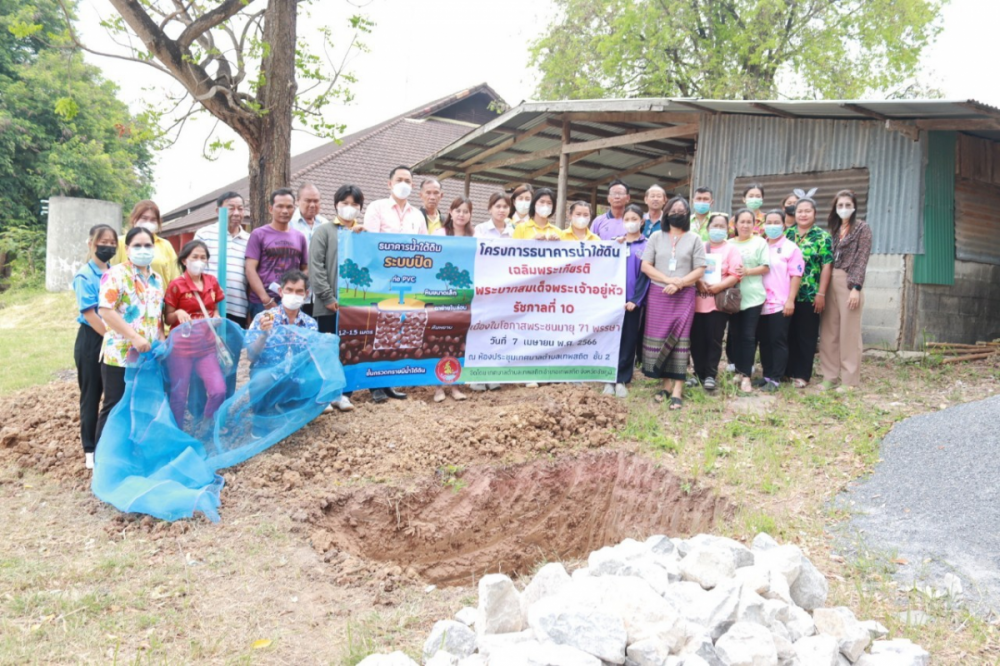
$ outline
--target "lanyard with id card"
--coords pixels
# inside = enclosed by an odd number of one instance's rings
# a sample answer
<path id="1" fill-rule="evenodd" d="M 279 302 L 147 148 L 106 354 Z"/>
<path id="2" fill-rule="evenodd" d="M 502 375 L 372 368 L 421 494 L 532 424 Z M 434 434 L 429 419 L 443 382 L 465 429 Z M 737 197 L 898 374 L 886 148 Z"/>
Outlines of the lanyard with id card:
<path id="1" fill-rule="evenodd" d="M 672 240 L 672 249 L 671 256 L 670 260 L 668 264 L 668 271 L 676 271 L 677 267 L 676 251 L 676 247 L 680 237 L 671 234 Z"/>

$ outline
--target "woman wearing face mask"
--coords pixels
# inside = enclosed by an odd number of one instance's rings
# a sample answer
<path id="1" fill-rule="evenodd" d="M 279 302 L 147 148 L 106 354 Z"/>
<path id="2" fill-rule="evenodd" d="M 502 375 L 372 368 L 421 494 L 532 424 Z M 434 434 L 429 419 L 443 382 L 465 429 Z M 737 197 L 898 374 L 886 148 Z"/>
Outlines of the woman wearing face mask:
<path id="1" fill-rule="evenodd" d="M 551 189 L 541 188 L 534 191 L 528 211 L 529 220 L 516 226 L 513 239 L 541 240 L 562 240 L 562 230 L 550 221 L 555 205 L 555 194 Z"/>
<path id="2" fill-rule="evenodd" d="M 788 339 L 789 325 L 795 310 L 795 303 L 804 270 L 804 263 L 801 251 L 793 242 L 784 236 L 784 210 L 773 210 L 766 213 L 764 229 L 768 245 L 770 270 L 763 278 L 766 297 L 757 330 L 763 376 L 756 385 L 764 392 L 772 393 L 778 390 L 780 381 L 786 372 L 789 352 Z"/>
<path id="3" fill-rule="evenodd" d="M 490 219 L 475 226 L 473 236 L 485 238 L 512 238 L 514 231 L 514 226 L 508 217 L 511 209 L 511 200 L 503 191 L 492 194 L 488 202 L 488 208 Z"/>
<path id="4" fill-rule="evenodd" d="M 757 226 L 756 217 L 752 211 L 743 208 L 734 216 L 738 236 L 729 241 L 741 254 L 742 266 L 737 269 L 740 279 L 741 302 L 740 311 L 732 315 L 729 321 L 729 334 L 733 346 L 727 348 L 732 354 L 728 359 L 734 364 L 741 391 L 748 392 L 752 391 L 751 377 L 753 369 L 756 344 L 756 330 L 766 296 L 762 276 L 769 272 L 769 254 L 766 242 L 753 231 Z"/>
<path id="5" fill-rule="evenodd" d="M 88 470 L 93 468 L 97 439 L 96 435 L 100 403 L 103 392 L 100 356 L 103 338 L 106 328 L 98 313 L 100 283 L 103 275 L 109 269 L 108 262 L 116 255 L 118 243 L 117 232 L 108 225 L 101 224 L 91 227 L 88 240 L 89 260 L 75 275 L 72 284 L 76 295 L 79 315 L 77 319 L 80 324 L 74 350 L 74 359 L 78 374 L 78 384 L 80 392 L 80 416 L 81 440 L 85 455 L 85 465 Z"/>
<path id="6" fill-rule="evenodd" d="M 436 230 L 433 235 L 459 236 L 474 237 L 474 228 L 471 223 L 472 215 L 472 204 L 471 200 L 463 197 L 459 197 L 452 201 L 448 215 L 448 219 L 444 223 L 441 228 Z M 458 215 L 457 219 L 453 219 L 453 215 Z"/>
<path id="7" fill-rule="evenodd" d="M 98 300 L 99 314 L 106 327 L 102 348 L 103 358 L 101 373 L 104 390 L 104 398 L 98 419 L 96 436 L 98 441 L 111 410 L 121 399 L 125 389 L 126 364 L 137 361 L 138 354 L 150 351 L 154 341 L 163 339 L 162 313 L 164 294 L 163 278 L 149 268 L 154 258 L 154 235 L 146 229 L 136 226 L 127 233 L 125 240 L 128 257 L 123 263 L 111 267 L 102 277 Z"/>
<path id="8" fill-rule="evenodd" d="M 571 204 L 567 217 L 569 224 L 566 229 L 561 231 L 561 240 L 572 241 L 598 241 L 601 239 L 590 230 L 591 214 L 590 205 L 583 201 L 577 201 Z"/>
<path id="9" fill-rule="evenodd" d="M 857 218 L 857 198 L 851 190 L 842 190 L 835 195 L 833 207 L 828 217 L 828 225 L 832 239 L 832 250 L 834 258 L 832 276 L 829 286 L 829 302 L 821 323 L 820 348 L 821 369 L 824 379 L 820 386 L 824 390 L 832 387 L 839 378 L 843 387 L 852 388 L 860 384 L 860 370 L 863 346 L 862 342 L 861 319 L 863 303 L 862 289 L 872 246 L 872 233 L 866 222 Z"/>
<path id="10" fill-rule="evenodd" d="M 704 244 L 698 235 L 689 231 L 691 212 L 687 201 L 681 197 L 674 197 L 666 205 L 668 230 L 654 232 L 649 239 L 642 258 L 642 271 L 652 282 L 647 297 L 647 314 L 642 349 L 644 375 L 662 380 L 663 388 L 655 394 L 655 401 L 662 403 L 669 397 L 671 410 L 681 409 L 683 391 L 690 349 L 690 335 L 694 312 L 696 294 L 694 286 L 703 276 L 706 264 Z"/>
<path id="11" fill-rule="evenodd" d="M 756 236 L 762 236 L 763 232 L 763 227 L 764 215 L 761 209 L 763 205 L 764 189 L 762 185 L 753 182 L 744 190 L 743 199 L 746 209 L 750 211 L 753 217 L 753 223 L 752 234 Z M 738 235 L 735 225 L 735 216 L 730 222 L 730 237 L 734 238 Z"/>
<path id="12" fill-rule="evenodd" d="M 529 183 L 523 183 L 513 190 L 510 196 L 511 207 L 510 222 L 514 228 L 523 223 L 530 221 L 529 209 L 531 205 L 534 189 Z"/>
<path id="13" fill-rule="evenodd" d="M 637 205 L 631 204 L 626 206 L 623 212 L 623 224 L 626 235 L 619 240 L 627 245 L 628 251 L 626 263 L 626 291 L 627 299 L 622 327 L 616 384 L 606 384 L 603 393 L 621 398 L 628 397 L 628 386 L 632 380 L 640 337 L 644 303 L 649 287 L 649 279 L 642 273 L 642 257 L 648 242 L 642 231 L 643 225 L 643 210 Z"/>
<path id="14" fill-rule="evenodd" d="M 831 276 L 833 259 L 831 235 L 816 225 L 816 205 L 813 199 L 801 196 L 796 205 L 796 226 L 786 229 L 785 237 L 793 241 L 802 253 L 805 267 L 789 328 L 789 356 L 787 373 L 794 381 L 795 388 L 802 389 L 807 387 L 812 375 L 820 324 L 820 319 L 825 307 L 825 297 Z"/>
<path id="15" fill-rule="evenodd" d="M 140 227 L 150 232 L 154 239 L 154 258 L 150 268 L 161 277 L 166 285 L 181 275 L 178 269 L 176 253 L 169 241 L 160 237 L 161 221 L 159 208 L 153 201 L 144 200 L 135 204 L 131 213 L 129 224 L 130 228 Z M 124 239 L 120 239 L 118 251 L 111 264 L 116 265 L 124 262 L 127 258 L 127 252 Z"/>
<path id="16" fill-rule="evenodd" d="M 783 222 L 784 229 L 787 229 L 795 225 L 795 209 L 799 198 L 797 194 L 793 192 L 788 195 L 782 202 Z"/>
<path id="17" fill-rule="evenodd" d="M 217 306 L 224 298 L 224 293 L 215 277 L 205 272 L 209 258 L 208 246 L 201 241 L 191 241 L 184 246 L 178 256 L 178 264 L 185 272 L 169 284 L 164 298 L 166 323 L 171 327 L 171 351 L 167 361 L 170 378 L 170 406 L 178 427 L 183 428 L 191 376 L 195 371 L 204 384 L 207 397 L 202 417 L 209 420 L 226 398 L 226 382 L 216 354 L 215 338 L 207 323 L 192 326 L 193 321 L 217 317 Z"/>
<path id="18" fill-rule="evenodd" d="M 726 289 L 736 286 L 740 279 L 739 270 L 742 266 L 742 258 L 738 249 L 727 241 L 729 221 L 726 215 L 717 213 L 708 218 L 706 235 L 710 238 L 706 246 L 706 268 L 704 276 L 696 283 L 697 293 L 695 312 L 691 333 L 691 354 L 696 377 L 687 381 L 687 386 L 695 386 L 700 382 L 706 391 L 716 391 L 718 366 L 722 355 L 723 339 L 730 314 L 717 310 L 715 296 Z"/>

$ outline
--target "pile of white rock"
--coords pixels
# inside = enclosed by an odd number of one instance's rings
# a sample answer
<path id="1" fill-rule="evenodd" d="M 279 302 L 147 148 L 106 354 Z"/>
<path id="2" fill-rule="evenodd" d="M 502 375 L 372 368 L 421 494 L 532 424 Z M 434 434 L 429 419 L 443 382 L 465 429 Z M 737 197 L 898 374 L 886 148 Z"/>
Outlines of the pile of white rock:
<path id="1" fill-rule="evenodd" d="M 780 545 L 767 534 L 759 534 L 750 548 L 732 539 L 702 534 L 687 540 L 655 536 L 642 543 L 631 539 L 589 554 L 588 566 L 569 575 L 561 563 L 545 564 L 521 592 L 506 575 L 492 574 L 480 579 L 478 609 L 464 608 L 451 620 L 437 621 L 423 647 L 425 666 L 791 666 L 927 666 L 929 653 L 906 639 L 886 640 L 887 629 L 875 621 L 861 622 L 847 607 L 824 608 L 829 590 L 826 579 L 796 545 Z M 389 655 L 369 655 L 361 666 L 415 666 L 415 662 L 400 651 Z"/>

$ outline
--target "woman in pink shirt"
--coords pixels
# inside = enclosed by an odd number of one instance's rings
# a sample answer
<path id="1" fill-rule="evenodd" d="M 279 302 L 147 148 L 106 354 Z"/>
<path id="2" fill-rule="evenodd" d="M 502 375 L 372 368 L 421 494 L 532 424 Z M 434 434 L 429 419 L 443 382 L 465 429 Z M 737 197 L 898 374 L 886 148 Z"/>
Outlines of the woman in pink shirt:
<path id="1" fill-rule="evenodd" d="M 788 338 L 790 319 L 795 309 L 795 303 L 804 270 L 804 258 L 796 244 L 784 236 L 785 214 L 783 210 L 771 210 L 765 215 L 764 233 L 767 238 L 771 270 L 763 276 L 766 298 L 757 327 L 757 337 L 760 353 L 763 377 L 758 383 L 763 392 L 774 392 L 778 390 L 778 383 L 785 374 L 789 355 Z"/>
<path id="2" fill-rule="evenodd" d="M 458 197 L 451 204 L 448 216 L 442 226 L 434 231 L 432 235 L 451 236 L 465 236 L 470 237 L 474 236 L 474 228 L 471 222 L 472 216 L 472 204 L 471 200 L 463 197 Z"/>
<path id="3" fill-rule="evenodd" d="M 723 347 L 722 341 L 730 315 L 716 308 L 715 295 L 726 289 L 737 285 L 739 278 L 737 269 L 743 265 L 739 249 L 734 245 L 727 243 L 729 220 L 725 214 L 714 214 L 709 218 L 707 227 L 709 240 L 706 244 L 706 269 L 703 277 L 696 283 L 697 293 L 694 318 L 691 333 L 691 354 L 696 376 L 686 381 L 689 386 L 695 386 L 700 382 L 706 391 L 713 391 L 717 388 L 716 379 Z"/>

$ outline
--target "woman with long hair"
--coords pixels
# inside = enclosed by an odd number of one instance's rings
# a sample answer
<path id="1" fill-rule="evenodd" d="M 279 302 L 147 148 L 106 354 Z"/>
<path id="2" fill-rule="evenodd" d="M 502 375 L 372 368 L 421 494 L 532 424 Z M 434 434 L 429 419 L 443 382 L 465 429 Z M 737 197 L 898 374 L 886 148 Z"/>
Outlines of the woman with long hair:
<path id="1" fill-rule="evenodd" d="M 733 314 L 729 321 L 729 331 L 731 346 L 730 362 L 734 364 L 741 392 L 750 392 L 752 388 L 751 380 L 755 355 L 757 326 L 766 297 L 762 276 L 769 272 L 769 254 L 766 241 L 754 232 L 757 227 L 757 218 L 751 210 L 741 209 L 735 216 L 736 237 L 728 241 L 741 253 L 742 265 L 737 269 L 740 279 L 741 303 L 739 312 Z"/>
<path id="2" fill-rule="evenodd" d="M 144 228 L 154 237 L 154 257 L 150 269 L 159 275 L 165 286 L 181 275 L 178 269 L 176 252 L 170 242 L 159 236 L 162 226 L 160 211 L 156 203 L 150 200 L 142 200 L 135 204 L 129 218 L 129 229 Z M 124 238 L 120 238 L 118 252 L 112 261 L 113 265 L 119 264 L 127 260 L 127 251 Z"/>
<path id="3" fill-rule="evenodd" d="M 764 230 L 768 245 L 770 269 L 763 277 L 766 298 L 757 329 L 762 371 L 762 377 L 756 385 L 764 392 L 771 393 L 776 392 L 787 368 L 789 351 L 788 338 L 789 327 L 804 270 L 803 254 L 794 243 L 785 237 L 784 210 L 770 210 L 765 217 Z"/>
<path id="4" fill-rule="evenodd" d="M 831 237 L 828 232 L 815 225 L 817 208 L 814 199 L 800 196 L 795 209 L 796 225 L 786 230 L 785 236 L 795 244 L 803 255 L 804 271 L 789 327 L 789 356 L 787 373 L 798 389 L 806 389 L 811 379 L 819 332 L 821 316 L 826 306 L 826 293 L 831 278 L 833 258 Z"/>
<path id="5" fill-rule="evenodd" d="M 474 236 L 486 238 L 513 238 L 514 227 L 509 218 L 511 207 L 511 199 L 503 192 L 494 192 L 488 201 L 488 210 L 490 219 L 474 226 Z"/>
<path id="6" fill-rule="evenodd" d="M 533 199 L 534 189 L 530 183 L 522 183 L 516 187 L 510 195 L 509 199 L 510 205 L 510 222 L 514 228 L 523 223 L 530 221 L 529 209 Z"/>
<path id="7" fill-rule="evenodd" d="M 451 204 L 447 218 L 441 227 L 435 231 L 433 235 L 459 236 L 474 237 L 474 228 L 471 222 L 472 218 L 473 206 L 470 199 L 462 197 L 457 197 Z M 456 214 L 459 219 L 453 219 Z"/>

